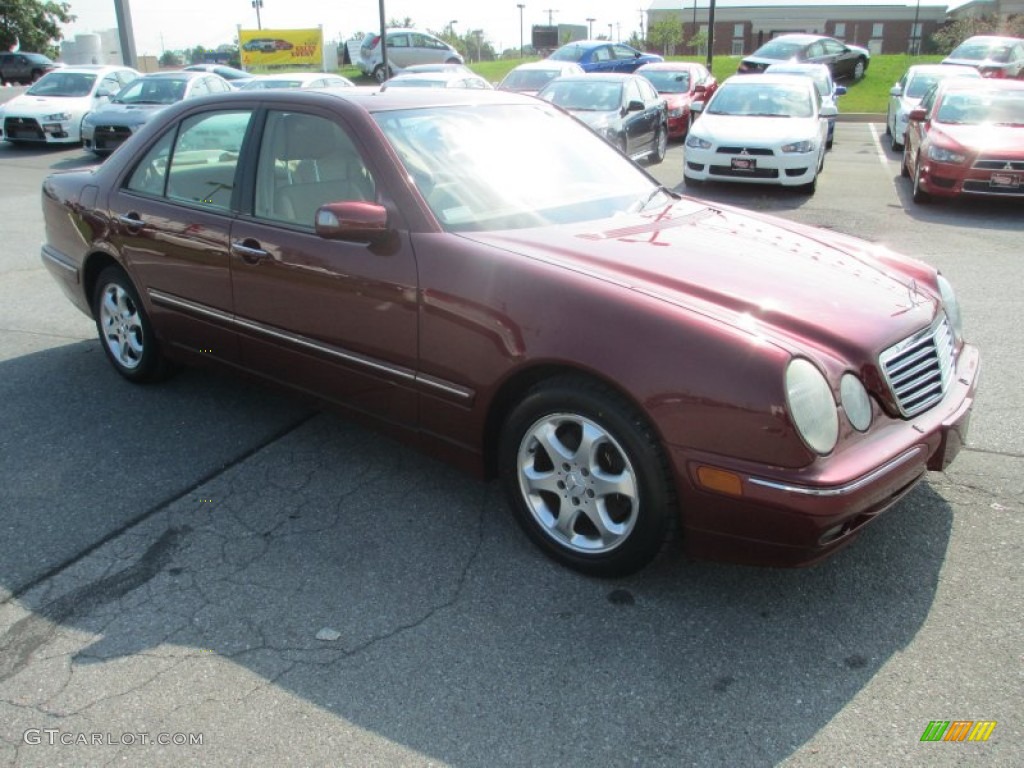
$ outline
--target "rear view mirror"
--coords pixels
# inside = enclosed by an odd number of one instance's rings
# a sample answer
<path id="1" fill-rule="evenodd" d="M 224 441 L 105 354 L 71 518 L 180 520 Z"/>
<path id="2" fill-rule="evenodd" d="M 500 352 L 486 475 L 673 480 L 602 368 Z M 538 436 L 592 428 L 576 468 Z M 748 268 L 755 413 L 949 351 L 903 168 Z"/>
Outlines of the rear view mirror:
<path id="1" fill-rule="evenodd" d="M 910 111 L 908 118 L 909 121 L 916 122 L 924 121 L 926 118 L 926 109 L 918 107 Z"/>

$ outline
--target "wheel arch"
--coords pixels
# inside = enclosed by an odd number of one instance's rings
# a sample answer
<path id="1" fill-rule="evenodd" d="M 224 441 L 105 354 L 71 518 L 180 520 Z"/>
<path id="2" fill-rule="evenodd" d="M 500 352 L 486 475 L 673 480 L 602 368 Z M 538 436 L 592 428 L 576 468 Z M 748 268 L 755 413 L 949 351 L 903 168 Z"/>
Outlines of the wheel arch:
<path id="1" fill-rule="evenodd" d="M 131 280 L 130 272 L 113 256 L 105 251 L 98 251 L 89 255 L 86 259 L 82 269 L 81 283 L 83 294 L 92 314 L 93 307 L 92 305 L 97 281 L 100 275 L 107 267 L 115 266 L 125 272 Z"/>
<path id="2" fill-rule="evenodd" d="M 485 477 L 492 479 L 498 476 L 498 455 L 500 433 L 508 415 L 532 388 L 543 382 L 573 376 L 588 380 L 607 388 L 627 402 L 643 417 L 663 452 L 666 450 L 663 436 L 642 405 L 623 388 L 613 381 L 590 370 L 568 364 L 558 363 L 541 363 L 517 371 L 502 382 L 489 402 L 481 443 L 484 448 L 483 465 Z"/>

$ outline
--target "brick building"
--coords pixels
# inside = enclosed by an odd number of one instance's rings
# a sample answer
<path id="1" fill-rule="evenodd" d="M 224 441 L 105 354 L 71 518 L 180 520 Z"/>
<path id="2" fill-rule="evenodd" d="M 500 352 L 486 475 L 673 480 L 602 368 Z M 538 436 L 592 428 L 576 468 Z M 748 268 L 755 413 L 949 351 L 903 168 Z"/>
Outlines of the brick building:
<path id="1" fill-rule="evenodd" d="M 791 1 L 779 0 L 716 0 L 713 55 L 717 56 L 746 55 L 774 37 L 784 33 L 804 32 L 831 36 L 848 43 L 866 47 L 874 54 L 912 53 L 946 21 L 948 3 L 944 0 L 859 0 L 855 2 L 844 0 Z M 684 42 L 708 27 L 709 0 L 653 0 L 647 12 L 648 28 L 664 20 L 682 24 Z M 693 49 L 676 50 L 693 54 Z"/>

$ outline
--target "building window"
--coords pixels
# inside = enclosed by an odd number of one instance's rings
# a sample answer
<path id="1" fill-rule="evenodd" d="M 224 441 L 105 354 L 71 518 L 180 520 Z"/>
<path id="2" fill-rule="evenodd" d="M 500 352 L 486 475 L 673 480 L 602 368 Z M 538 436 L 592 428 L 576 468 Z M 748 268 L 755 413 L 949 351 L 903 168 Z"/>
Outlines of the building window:
<path id="1" fill-rule="evenodd" d="M 843 38 L 846 34 L 846 26 L 845 22 L 836 22 L 834 30 L 834 36 L 838 38 Z"/>
<path id="2" fill-rule="evenodd" d="M 732 44 L 732 49 L 731 54 L 734 55 L 739 56 L 743 55 L 744 51 L 744 41 L 741 39 L 733 39 Z"/>
<path id="3" fill-rule="evenodd" d="M 735 38 L 740 38 L 744 37 L 744 24 L 734 24 L 733 37 Z"/>
<path id="4" fill-rule="evenodd" d="M 880 38 L 884 36 L 884 23 L 874 23 L 872 26 L 872 37 L 876 38 Z"/>

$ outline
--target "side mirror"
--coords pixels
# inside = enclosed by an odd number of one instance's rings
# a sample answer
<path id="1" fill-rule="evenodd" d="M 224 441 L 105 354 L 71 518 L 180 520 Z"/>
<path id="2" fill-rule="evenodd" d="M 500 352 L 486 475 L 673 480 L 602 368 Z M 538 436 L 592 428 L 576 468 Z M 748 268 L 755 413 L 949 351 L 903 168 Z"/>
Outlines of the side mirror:
<path id="1" fill-rule="evenodd" d="M 901 97 L 903 92 L 901 86 L 897 84 L 891 88 L 889 92 L 890 96 L 897 97 Z"/>
<path id="2" fill-rule="evenodd" d="M 642 111 L 645 109 L 644 102 L 636 100 L 632 100 L 627 104 L 626 111 L 629 112 Z"/>
<path id="3" fill-rule="evenodd" d="M 908 120 L 912 122 L 920 122 L 926 120 L 927 111 L 921 107 L 916 107 L 909 112 Z"/>
<path id="4" fill-rule="evenodd" d="M 703 84 L 698 84 L 694 86 L 694 95 L 700 95 L 706 93 L 707 87 Z"/>
<path id="5" fill-rule="evenodd" d="M 838 116 L 838 109 L 834 105 L 830 104 L 826 104 L 821 107 L 819 112 L 819 116 L 825 118 L 832 118 Z"/>
<path id="6" fill-rule="evenodd" d="M 848 92 L 847 86 L 837 85 L 834 90 L 834 96 L 837 97 L 844 95 Z"/>
<path id="7" fill-rule="evenodd" d="M 691 112 L 696 113 L 700 113 L 704 110 L 705 104 L 703 101 L 698 100 L 691 103 L 690 108 Z"/>
<path id="8" fill-rule="evenodd" d="M 387 223 L 387 212 L 384 207 L 375 203 L 359 201 L 327 203 L 317 210 L 315 221 L 315 230 L 317 235 L 324 239 L 376 243 L 386 239 L 389 234 Z"/>

